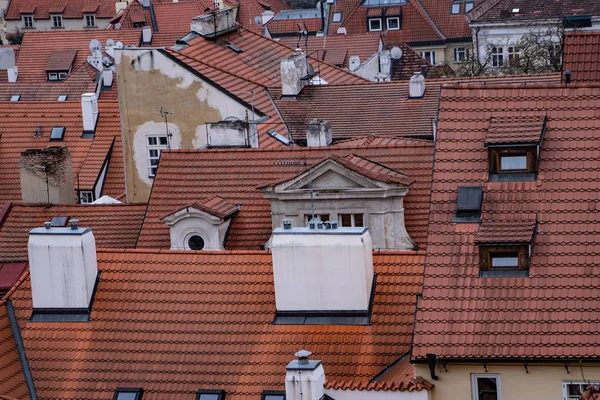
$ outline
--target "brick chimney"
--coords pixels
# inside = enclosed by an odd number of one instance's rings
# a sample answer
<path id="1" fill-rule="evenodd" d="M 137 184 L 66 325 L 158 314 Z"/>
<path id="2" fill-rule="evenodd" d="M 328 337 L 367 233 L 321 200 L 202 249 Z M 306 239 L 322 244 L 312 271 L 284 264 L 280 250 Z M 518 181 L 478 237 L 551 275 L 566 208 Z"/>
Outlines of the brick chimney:
<path id="1" fill-rule="evenodd" d="M 62 311 L 87 309 L 89 307 L 98 273 L 97 264 L 95 239 L 90 228 L 79 228 L 77 220 L 71 220 L 71 227 L 51 227 L 49 221 L 44 228 L 35 228 L 29 232 L 28 256 L 31 281 L 33 308 L 45 310 L 54 309 Z"/>
<path id="2" fill-rule="evenodd" d="M 280 65 L 282 89 L 282 96 L 297 96 L 301 91 L 307 82 L 304 78 L 308 75 L 308 63 L 306 54 L 299 49 L 297 49 L 295 54 L 282 60 Z"/>
<path id="3" fill-rule="evenodd" d="M 19 164 L 22 195 L 22 202 L 27 203 L 75 204 L 74 180 L 73 175 L 71 155 L 66 146 L 60 147 L 50 147 L 43 149 L 32 149 L 22 152 Z"/>
<path id="4" fill-rule="evenodd" d="M 294 355 L 298 358 L 289 363 L 286 368 L 286 377 L 285 381 L 286 395 L 286 400 L 319 400 L 323 398 L 324 394 L 325 374 L 324 369 L 320 360 L 309 360 L 309 357 L 312 353 L 306 350 L 301 350 Z"/>
<path id="5" fill-rule="evenodd" d="M 325 147 L 331 145 L 332 141 L 332 132 L 330 122 L 321 120 L 313 119 L 311 123 L 307 125 L 307 147 Z"/>

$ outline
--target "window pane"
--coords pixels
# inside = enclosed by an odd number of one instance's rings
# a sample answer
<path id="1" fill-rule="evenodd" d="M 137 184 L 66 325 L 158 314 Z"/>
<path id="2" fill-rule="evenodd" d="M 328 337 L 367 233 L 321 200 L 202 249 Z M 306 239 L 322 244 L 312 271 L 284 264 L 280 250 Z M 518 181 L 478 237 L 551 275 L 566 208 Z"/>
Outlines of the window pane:
<path id="1" fill-rule="evenodd" d="M 474 3 L 472 2 L 468 3 L 466 3 L 465 6 L 465 12 L 468 12 L 473 9 L 474 5 Z"/>
<path id="2" fill-rule="evenodd" d="M 264 398 L 266 400 L 284 400 L 285 398 L 285 396 L 283 395 L 265 395 Z"/>
<path id="3" fill-rule="evenodd" d="M 525 155 L 520 156 L 501 156 L 501 160 L 500 170 L 527 170 L 527 156 Z"/>
<path id="4" fill-rule="evenodd" d="M 497 393 L 497 383 L 495 378 L 487 377 L 478 377 L 477 380 L 477 392 L 478 400 L 498 400 Z"/>
<path id="5" fill-rule="evenodd" d="M 157 138 L 155 137 L 149 137 L 147 138 L 148 144 L 149 145 L 156 145 L 157 143 Z"/>
<path id="6" fill-rule="evenodd" d="M 518 262 L 518 258 L 516 255 L 498 256 L 493 255 L 492 258 L 491 266 L 493 267 L 502 268 L 516 268 L 519 266 Z"/>
<path id="7" fill-rule="evenodd" d="M 380 31 L 381 29 L 381 19 L 372 19 L 370 20 L 369 21 L 369 25 L 370 31 Z"/>
<path id="8" fill-rule="evenodd" d="M 199 400 L 219 400 L 219 395 L 217 394 L 200 394 Z"/>
<path id="9" fill-rule="evenodd" d="M 363 215 L 361 214 L 355 214 L 354 219 L 355 217 L 355 227 L 363 227 L 364 225 L 363 219 Z"/>
<path id="10" fill-rule="evenodd" d="M 333 14 L 333 18 L 332 22 L 336 23 L 341 22 L 342 17 L 342 13 L 341 12 L 337 12 Z"/>
<path id="11" fill-rule="evenodd" d="M 137 400 L 137 393 L 127 392 L 119 392 L 117 396 L 117 400 Z"/>
<path id="12" fill-rule="evenodd" d="M 159 141 L 161 145 L 165 145 L 166 147 L 167 143 L 167 137 L 159 137 Z"/>
<path id="13" fill-rule="evenodd" d="M 351 215 L 349 214 L 340 214 L 341 226 L 344 227 L 351 227 Z"/>
<path id="14" fill-rule="evenodd" d="M 460 12 L 460 3 L 453 3 L 451 13 L 454 14 L 459 14 Z"/>

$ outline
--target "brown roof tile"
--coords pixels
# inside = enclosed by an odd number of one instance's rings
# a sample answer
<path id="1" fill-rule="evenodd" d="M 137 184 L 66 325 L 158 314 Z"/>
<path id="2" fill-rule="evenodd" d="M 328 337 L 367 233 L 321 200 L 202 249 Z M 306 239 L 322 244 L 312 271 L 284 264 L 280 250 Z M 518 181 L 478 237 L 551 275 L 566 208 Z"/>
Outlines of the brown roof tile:
<path id="1" fill-rule="evenodd" d="M 223 219 L 227 218 L 239 211 L 236 205 L 232 204 L 226 200 L 218 196 L 214 196 L 205 200 L 200 203 L 193 203 L 177 209 L 177 210 L 168 214 L 171 215 L 177 212 L 187 208 L 194 208 L 208 213 Z"/>
<path id="2" fill-rule="evenodd" d="M 10 399 L 22 399 L 29 398 L 29 394 L 26 386 L 22 368 L 19 359 L 15 343 L 10 326 L 5 305 L 5 301 L 0 301 L 0 358 L 2 361 L 2 368 L 0 368 L 0 388 L 2 395 Z"/>
<path id="3" fill-rule="evenodd" d="M 536 1 L 526 0 L 503 0 L 495 1 L 489 0 L 490 5 L 481 10 L 485 12 L 477 12 L 473 10 L 473 17 L 470 21 L 474 23 L 487 22 L 507 22 L 517 20 L 534 20 L 583 16 L 600 16 L 600 3 L 595 0 L 580 0 L 575 2 L 548 0 L 540 0 Z M 513 13 L 512 9 L 518 9 L 519 13 Z"/>
<path id="4" fill-rule="evenodd" d="M 519 144 L 532 143 L 537 144 L 541 142 L 542 136 L 545 128 L 546 120 L 545 115 L 532 115 L 528 116 L 508 117 L 492 117 L 486 134 L 485 145 L 504 144 Z"/>
<path id="5" fill-rule="evenodd" d="M 52 53 L 45 68 L 45 72 L 52 71 L 64 71 L 69 70 L 72 66 L 74 61 L 77 54 L 77 50 L 69 49 L 54 49 Z"/>
<path id="6" fill-rule="evenodd" d="M 597 138 L 600 133 L 600 123 L 593 110 L 600 110 L 600 86 L 531 84 L 496 87 L 472 86 L 442 89 L 432 191 L 423 297 L 420 301 L 414 337 L 413 360 L 424 361 L 427 353 L 434 353 L 442 359 L 497 358 L 588 359 L 600 357 L 600 344 L 595 333 L 600 322 L 599 303 L 595 300 L 597 244 L 600 237 L 597 193 L 599 189 L 600 150 Z M 484 193 L 482 216 L 483 221 L 506 219 L 527 219 L 530 224 L 532 215 L 537 215 L 538 226 L 529 267 L 529 276 L 521 278 L 480 278 L 477 244 L 478 224 L 452 222 L 459 186 L 482 185 Z M 547 128 L 539 155 L 539 171 L 535 182 L 488 182 L 488 156 L 485 144 L 488 122 L 492 116 L 505 118 L 525 115 L 547 115 Z M 531 234 L 528 227 L 520 239 Z"/>
<path id="7" fill-rule="evenodd" d="M 355 146 L 319 148 L 269 149 L 179 151 L 167 151 L 163 153 L 151 196 L 147 214 L 137 247 L 152 248 L 170 248 L 170 236 L 168 228 L 161 219 L 182 204 L 196 202 L 218 195 L 232 204 L 240 204 L 241 208 L 233 220 L 226 245 L 226 249 L 257 249 L 267 241 L 271 234 L 271 210 L 270 203 L 257 188 L 284 179 L 290 179 L 304 171 L 307 161 L 314 165 L 333 155 L 344 156 L 353 154 L 396 171 L 401 171 L 414 180 L 404 200 L 406 228 L 412 240 L 420 246 L 424 246 L 427 223 L 427 212 L 429 205 L 429 185 L 431 178 L 431 161 L 433 146 L 431 142 L 415 140 L 399 141 L 383 146 L 379 143 L 372 146 Z M 202 182 L 202 185 L 190 185 L 191 181 Z"/>
<path id="8" fill-rule="evenodd" d="M 600 32 L 571 32 L 564 35 L 563 54 L 563 71 L 572 71 L 571 79 L 577 82 L 596 81 L 600 81 Z"/>
<path id="9" fill-rule="evenodd" d="M 392 59 L 391 74 L 392 81 L 409 81 L 412 76 L 415 72 L 422 72 L 422 67 L 425 67 L 425 75 L 426 79 L 436 79 L 450 77 L 454 77 L 455 75 L 454 71 L 448 65 L 434 66 L 427 61 L 406 44 L 402 43 L 397 45 L 402 51 L 402 56 L 398 59 Z"/>
<path id="10" fill-rule="evenodd" d="M 416 295 L 420 292 L 424 257 L 420 252 L 376 252 L 373 257 L 377 283 L 370 326 L 320 325 L 272 325 L 275 308 L 271 255 L 267 252 L 185 252 L 146 250 L 98 250 L 98 267 L 102 272 L 95 298 L 90 323 L 25 324 L 31 313 L 30 280 L 26 279 L 10 297 L 22 326 L 21 331 L 39 398 L 82 399 L 112 396 L 117 387 L 144 387 L 144 400 L 192 398 L 199 388 L 217 388 L 226 390 L 228 400 L 258 398 L 264 389 L 284 390 L 285 366 L 299 348 L 307 348 L 323 363 L 327 378 L 333 382 L 351 381 L 367 382 L 409 351 Z M 398 377 L 389 383 L 397 390 L 427 390 L 432 386 L 420 378 L 414 378 L 410 364 L 404 364 Z M 9 342 L 0 348 L 9 351 L 12 347 Z M 18 362 L 12 357 L 12 365 L 18 368 Z"/>
<path id="11" fill-rule="evenodd" d="M 535 218 L 521 220 L 487 220 L 482 222 L 475 237 L 475 243 L 480 245 L 483 244 L 498 244 L 521 243 L 531 244 L 535 235 L 536 223 Z"/>

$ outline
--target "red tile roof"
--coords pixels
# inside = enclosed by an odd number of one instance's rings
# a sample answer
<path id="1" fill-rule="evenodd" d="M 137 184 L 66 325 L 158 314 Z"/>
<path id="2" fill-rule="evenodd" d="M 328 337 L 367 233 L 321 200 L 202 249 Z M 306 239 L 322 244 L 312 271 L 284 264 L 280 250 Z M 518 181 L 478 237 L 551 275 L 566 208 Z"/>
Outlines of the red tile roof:
<path id="1" fill-rule="evenodd" d="M 302 19 L 271 19 L 266 25 L 270 34 L 274 36 L 284 34 L 293 34 L 299 32 L 299 25 L 303 30 L 305 26 L 308 33 L 314 33 L 322 30 L 322 23 L 320 18 L 306 18 Z"/>
<path id="2" fill-rule="evenodd" d="M 365 85 L 328 86 L 313 86 L 304 88 L 300 96 L 295 99 L 280 99 L 279 91 L 271 91 L 277 107 L 295 141 L 305 141 L 307 125 L 315 118 L 330 121 L 334 140 L 363 136 L 369 134 L 380 136 L 433 138 L 433 122 L 437 115 L 439 100 L 439 84 L 428 85 L 424 97 L 420 99 L 408 99 L 408 83 L 402 81 L 396 83 L 373 83 Z"/>
<path id="3" fill-rule="evenodd" d="M 21 152 L 28 149 L 43 148 L 59 144 L 66 146 L 71 154 L 74 174 L 82 174 L 79 188 L 90 190 L 92 181 L 85 176 L 99 176 L 102 164 L 108 152 L 107 143 L 114 143 L 104 193 L 113 196 L 117 196 L 124 192 L 124 176 L 121 145 L 120 117 L 118 101 L 98 101 L 99 117 L 94 140 L 82 138 L 83 124 L 81 114 L 81 101 L 55 102 L 5 102 L 0 104 L 0 203 L 11 201 L 21 201 L 20 175 L 18 166 Z M 55 126 L 65 126 L 64 140 L 60 142 L 49 142 L 50 129 Z M 34 133 L 40 126 L 43 134 L 39 137 L 34 137 Z M 75 179 L 75 187 L 77 190 L 77 179 Z"/>
<path id="4" fill-rule="evenodd" d="M 261 34 L 263 27 L 262 23 L 256 23 L 255 18 L 260 15 L 266 10 L 271 10 L 275 15 L 279 14 L 282 10 L 286 10 L 290 8 L 289 5 L 282 0 L 238 0 L 238 22 L 245 28 Z"/>
<path id="5" fill-rule="evenodd" d="M 183 36 L 189 32 L 192 18 L 205 13 L 205 9 L 210 6 L 213 2 L 209 0 L 205 1 L 200 1 L 176 3 L 170 2 L 153 4 L 154 11 L 158 27 L 158 31 L 162 33 L 179 33 Z"/>
<path id="6" fill-rule="evenodd" d="M 263 390 L 284 390 L 285 365 L 299 348 L 308 348 L 323 364 L 327 377 L 331 382 L 354 381 L 367 382 L 409 351 L 416 296 L 421 290 L 424 255 L 416 252 L 376 252 L 373 257 L 377 283 L 370 326 L 334 325 L 272 325 L 275 308 L 271 255 L 267 252 L 195 252 L 140 250 L 115 251 L 98 250 L 98 267 L 102 272 L 95 298 L 90 323 L 25 324 L 31 313 L 30 280 L 25 280 L 10 298 L 22 325 L 21 331 L 39 398 L 86 399 L 111 397 L 117 387 L 144 387 L 144 399 L 192 398 L 199 388 L 225 389 L 228 399 L 257 399 Z M 409 370 L 393 383 L 397 390 L 424 390 L 432 386 L 410 373 L 410 365 L 404 367 Z"/>
<path id="7" fill-rule="evenodd" d="M 26 386 L 22 368 L 19 359 L 14 338 L 11 329 L 6 308 L 6 300 L 0 300 L 0 360 L 2 360 L 2 368 L 0 368 L 0 398 L 4 397 L 8 400 L 15 399 L 25 399 L 30 397 Z"/>
<path id="8" fill-rule="evenodd" d="M 591 81 L 600 81 L 600 32 L 575 32 L 565 34 L 563 48 L 563 71 L 572 71 L 571 77 L 572 81 L 580 82 Z"/>
<path id="9" fill-rule="evenodd" d="M 348 169 L 377 181 L 388 183 L 398 183 L 408 185 L 414 183 L 414 180 L 405 174 L 394 170 L 382 165 L 354 154 L 349 154 L 344 156 L 332 155 L 330 158 L 339 163 Z"/>
<path id="10" fill-rule="evenodd" d="M 283 151 L 279 149 L 267 150 L 259 149 L 225 150 L 175 151 L 162 152 L 161 162 L 151 195 L 147 214 L 137 246 L 145 248 L 170 248 L 170 238 L 169 229 L 161 219 L 178 207 L 214 196 L 219 196 L 233 204 L 241 204 L 241 209 L 233 218 L 226 249 L 257 249 L 267 241 L 271 234 L 271 204 L 257 188 L 282 179 L 290 179 L 304 171 L 306 161 L 315 164 L 333 155 L 344 156 L 353 154 L 403 173 L 415 180 L 404 200 L 406 229 L 413 241 L 422 247 L 425 243 L 425 234 L 427 227 L 427 212 L 429 205 L 429 185 L 431 176 L 433 144 L 428 141 L 411 140 L 378 147 L 364 146 L 360 147 L 296 148 Z M 200 185 L 190 185 L 191 181 L 203 183 Z"/>
<path id="11" fill-rule="evenodd" d="M 107 39 L 112 39 L 116 42 L 121 42 L 125 45 L 139 45 L 141 31 L 125 30 L 102 30 L 68 31 L 29 31 L 24 34 L 17 62 L 19 73 L 18 81 L 47 81 L 45 69 L 54 51 L 69 49 L 78 51 L 73 65 L 79 66 L 87 62 L 87 58 L 91 53 L 89 47 L 91 39 L 98 39 L 104 48 Z"/>
<path id="12" fill-rule="evenodd" d="M 0 294 L 7 292 L 12 288 L 15 283 L 23 273 L 27 267 L 27 262 L 0 262 Z"/>
<path id="13" fill-rule="evenodd" d="M 537 223 L 533 214 L 531 219 L 517 219 L 501 220 L 491 219 L 482 221 L 475 237 L 475 244 L 489 244 L 532 243 L 535 233 Z"/>
<path id="14" fill-rule="evenodd" d="M 45 70 L 46 72 L 51 71 L 64 71 L 70 69 L 77 54 L 77 50 L 69 49 L 54 49 L 46 65 Z"/>
<path id="15" fill-rule="evenodd" d="M 360 56 L 361 63 L 379 51 L 380 44 L 381 40 L 378 35 L 366 34 L 358 34 L 356 35 L 338 35 L 325 37 L 323 36 L 308 36 L 308 41 L 303 38 L 300 42 L 300 47 L 311 55 L 317 49 L 326 50 L 324 53 L 325 61 L 336 65 L 343 64 L 343 68 L 348 68 L 350 56 Z M 346 51 L 343 63 L 331 62 L 328 58 L 328 53 L 332 51 L 340 51 L 342 50 Z M 298 37 L 282 37 L 279 42 L 295 50 L 298 43 Z M 323 55 L 323 51 L 319 54 Z"/>
<path id="16" fill-rule="evenodd" d="M 5 16 L 5 20 L 20 20 L 22 13 L 33 13 L 35 19 L 50 19 L 50 12 L 62 12 L 64 19 L 79 19 L 83 18 L 83 13 L 90 12 L 96 12 L 96 18 L 110 18 L 114 16 L 116 12 L 114 0 L 83 0 L 75 1 L 39 0 L 11 0 L 6 11 Z"/>
<path id="17" fill-rule="evenodd" d="M 226 200 L 218 196 L 214 196 L 199 203 L 198 202 L 179 208 L 175 211 L 168 214 L 171 215 L 177 212 L 187 208 L 194 208 L 198 210 L 206 212 L 222 219 L 226 219 L 234 214 L 239 211 L 236 205 L 232 204 Z"/>
<path id="18" fill-rule="evenodd" d="M 450 66 L 445 64 L 440 66 L 433 66 L 420 55 L 415 52 L 408 44 L 401 43 L 393 47 L 398 47 L 402 50 L 402 54 L 401 58 L 397 59 L 392 58 L 391 75 L 392 80 L 397 81 L 409 81 L 414 72 L 421 72 L 424 65 L 425 67 L 425 75 L 427 79 L 436 79 L 450 77 L 454 77 L 455 73 Z"/>
<path id="19" fill-rule="evenodd" d="M 595 295 L 597 291 L 598 223 L 599 219 L 597 193 L 600 188 L 600 148 L 598 142 L 600 123 L 596 113 L 600 108 L 600 86 L 528 85 L 526 86 L 447 88 L 442 91 L 437 139 L 423 296 L 419 303 L 412 358 L 423 362 L 427 353 L 434 353 L 442 359 L 495 358 L 533 359 L 597 359 L 600 355 L 600 343 L 596 333 L 600 324 L 600 307 Z M 481 185 L 484 192 L 482 220 L 505 218 L 522 219 L 523 215 L 537 214 L 539 224 L 533 245 L 528 278 L 479 278 L 478 248 L 475 243 L 479 224 L 452 222 L 458 186 Z M 534 116 L 547 114 L 547 128 L 540 152 L 538 180 L 531 182 L 488 182 L 488 155 L 484 143 L 488 121 L 492 117 Z"/>
<path id="20" fill-rule="evenodd" d="M 485 145 L 504 144 L 514 144 L 539 143 L 545 126 L 545 115 L 533 115 L 535 116 L 503 117 L 499 118 L 491 117 L 485 140 Z"/>
<path id="21" fill-rule="evenodd" d="M 546 0 L 530 1 L 532 0 L 488 0 L 489 5 L 484 2 L 481 9 L 482 10 L 474 9 L 470 16 L 471 22 L 475 23 L 492 22 L 503 22 L 547 19 L 584 16 L 600 16 L 600 3 L 596 0 L 578 0 L 577 2 Z M 519 13 L 513 13 L 512 9 L 518 9 Z"/>
<path id="22" fill-rule="evenodd" d="M 43 226 L 44 222 L 49 221 L 54 217 L 63 216 L 79 220 L 81 226 L 92 228 L 98 247 L 109 248 L 134 248 L 143 222 L 146 209 L 146 204 L 74 205 L 51 205 L 13 204 L 0 227 L 0 263 L 7 262 L 27 261 L 27 247 L 28 233 L 33 228 Z M 4 270 L 0 270 L 1 277 Z"/>
<path id="23" fill-rule="evenodd" d="M 470 42 L 472 39 L 472 32 L 468 24 L 466 16 L 464 13 L 465 9 L 465 2 L 461 3 L 460 14 L 451 14 L 452 5 L 456 0 L 418 0 L 433 22 L 447 39 L 463 39 Z M 476 5 L 482 2 L 482 0 L 477 0 Z"/>

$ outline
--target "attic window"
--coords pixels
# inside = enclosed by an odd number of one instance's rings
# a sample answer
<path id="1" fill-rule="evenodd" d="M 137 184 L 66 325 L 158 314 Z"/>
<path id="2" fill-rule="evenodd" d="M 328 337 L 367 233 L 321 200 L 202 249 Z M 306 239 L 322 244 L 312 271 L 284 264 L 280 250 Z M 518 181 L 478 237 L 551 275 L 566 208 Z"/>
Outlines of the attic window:
<path id="1" fill-rule="evenodd" d="M 57 101 L 62 102 L 66 101 L 68 97 L 68 95 L 59 95 L 57 99 Z"/>
<path id="2" fill-rule="evenodd" d="M 453 216 L 453 222 L 460 222 L 475 223 L 480 222 L 481 208 L 483 195 L 481 186 L 462 186 L 458 188 L 457 202 L 455 214 Z"/>
<path id="3" fill-rule="evenodd" d="M 200 389 L 197 393 L 196 400 L 224 400 L 225 398 L 225 391 L 223 390 L 206 390 Z"/>
<path id="4" fill-rule="evenodd" d="M 115 392 L 113 400 L 141 400 L 143 395 L 143 388 L 118 388 Z"/>
<path id="5" fill-rule="evenodd" d="M 285 392 L 281 391 L 263 391 L 261 398 L 261 400 L 285 400 L 286 396 Z"/>
<path id="6" fill-rule="evenodd" d="M 20 100 L 21 96 L 22 95 L 12 95 L 10 101 L 13 102 L 18 102 Z"/>
<path id="7" fill-rule="evenodd" d="M 62 141 L 64 136 L 65 131 L 65 127 L 53 127 L 51 132 L 50 139 L 52 141 Z"/>
<path id="8" fill-rule="evenodd" d="M 509 117 L 501 118 L 495 117 L 491 118 L 484 145 L 488 148 L 489 158 L 489 178 L 491 182 L 506 181 L 534 181 L 537 177 L 539 152 L 546 127 L 546 120 L 544 116 L 529 116 L 525 117 Z"/>
<path id="9" fill-rule="evenodd" d="M 382 19 L 380 18 L 372 18 L 368 20 L 369 24 L 369 31 L 373 32 L 374 31 L 382 31 Z"/>
<path id="10" fill-rule="evenodd" d="M 458 2 L 454 2 L 451 7 L 451 14 L 456 15 L 456 14 L 460 14 L 460 8 L 461 4 Z"/>
<path id="11" fill-rule="evenodd" d="M 575 17 L 569 17 L 564 19 L 563 22 L 564 28 L 568 29 L 579 28 L 587 28 L 592 27 L 592 20 L 591 16 L 577 16 Z"/>
<path id="12" fill-rule="evenodd" d="M 342 19 L 342 12 L 335 12 L 333 15 L 332 22 L 335 23 L 340 23 Z"/>

